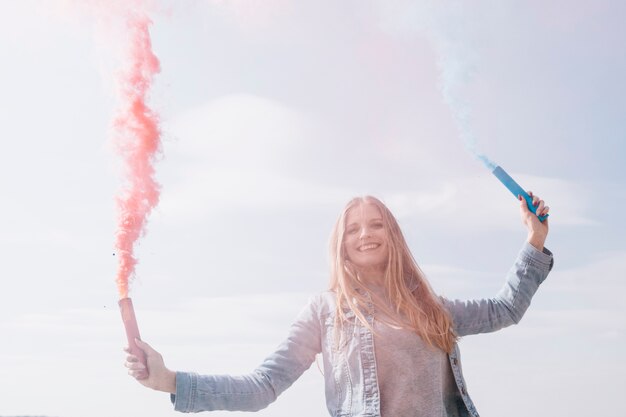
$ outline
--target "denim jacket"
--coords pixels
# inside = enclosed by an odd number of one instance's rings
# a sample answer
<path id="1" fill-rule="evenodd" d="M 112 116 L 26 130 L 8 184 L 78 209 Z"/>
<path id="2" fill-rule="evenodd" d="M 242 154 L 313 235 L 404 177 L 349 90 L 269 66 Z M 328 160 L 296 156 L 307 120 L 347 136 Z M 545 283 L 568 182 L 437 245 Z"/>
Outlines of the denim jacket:
<path id="1" fill-rule="evenodd" d="M 374 336 L 370 330 L 355 320 L 353 312 L 347 311 L 347 322 L 342 327 L 339 345 L 335 338 L 335 314 L 336 298 L 333 292 L 327 291 L 312 297 L 291 327 L 288 338 L 250 374 L 238 376 L 218 375 L 201 375 L 185 372 L 176 372 L 176 394 L 171 397 L 176 411 L 193 412 L 216 410 L 255 411 L 264 408 L 293 383 L 314 361 L 318 353 L 322 352 L 327 407 L 332 417 L 380 417 L 380 394 L 377 380 Z M 455 333 L 459 336 L 490 332 L 518 323 L 529 306 L 532 297 L 553 266 L 552 253 L 546 249 L 541 252 L 526 242 L 507 276 L 503 287 L 494 298 L 466 301 L 442 299 L 453 317 Z M 478 417 L 478 413 L 468 393 L 462 373 L 458 344 L 448 356 L 454 377 L 466 409 L 461 412 L 464 416 Z M 370 313 L 365 316 L 371 326 L 374 318 Z"/>

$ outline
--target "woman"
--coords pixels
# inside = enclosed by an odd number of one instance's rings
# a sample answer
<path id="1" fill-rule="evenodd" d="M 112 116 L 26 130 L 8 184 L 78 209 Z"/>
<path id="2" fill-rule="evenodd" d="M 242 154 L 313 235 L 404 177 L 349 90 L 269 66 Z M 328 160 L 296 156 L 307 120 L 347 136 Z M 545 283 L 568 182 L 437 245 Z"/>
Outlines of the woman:
<path id="1" fill-rule="evenodd" d="M 307 370 L 321 351 L 323 358 L 327 407 L 332 416 L 371 416 L 394 417 L 435 416 L 479 416 L 468 394 L 462 374 L 457 339 L 462 336 L 495 331 L 520 321 L 538 287 L 547 276 L 553 264 L 552 253 L 543 247 L 548 231 L 548 221 L 540 222 L 520 197 L 521 218 L 528 231 L 528 237 L 506 279 L 504 287 L 494 298 L 468 301 L 452 301 L 435 295 L 411 254 L 396 220 L 386 206 L 376 198 L 367 196 L 350 201 L 335 224 L 330 243 L 331 281 L 329 290 L 312 298 L 290 329 L 289 337 L 251 374 L 240 376 L 219 376 L 170 371 L 165 366 L 161 355 L 143 341 L 136 341 L 147 357 L 147 370 L 131 353 L 127 357 L 126 366 L 130 375 L 147 387 L 170 393 L 176 411 L 191 412 L 225 409 L 229 410 L 255 411 L 265 407 Z M 546 215 L 549 209 L 542 200 L 531 194 L 538 215 Z"/>

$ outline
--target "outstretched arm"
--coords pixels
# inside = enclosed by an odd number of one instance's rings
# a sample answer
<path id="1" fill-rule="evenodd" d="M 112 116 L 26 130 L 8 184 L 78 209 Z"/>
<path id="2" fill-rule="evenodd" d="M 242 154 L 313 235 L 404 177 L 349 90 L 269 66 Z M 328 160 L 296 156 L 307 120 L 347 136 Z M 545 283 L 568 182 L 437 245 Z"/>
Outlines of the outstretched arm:
<path id="1" fill-rule="evenodd" d="M 311 300 L 292 325 L 287 339 L 251 373 L 239 376 L 223 375 L 200 375 L 190 372 L 172 372 L 166 368 L 160 355 L 146 344 L 138 344 L 146 352 L 149 376 L 132 355 L 128 355 L 126 365 L 129 369 L 129 373 L 145 386 L 172 394 L 175 410 L 183 412 L 193 412 L 219 410 L 257 411 L 269 405 L 307 369 L 315 359 L 315 355 L 321 351 L 321 340 L 319 320 L 315 301 Z"/>

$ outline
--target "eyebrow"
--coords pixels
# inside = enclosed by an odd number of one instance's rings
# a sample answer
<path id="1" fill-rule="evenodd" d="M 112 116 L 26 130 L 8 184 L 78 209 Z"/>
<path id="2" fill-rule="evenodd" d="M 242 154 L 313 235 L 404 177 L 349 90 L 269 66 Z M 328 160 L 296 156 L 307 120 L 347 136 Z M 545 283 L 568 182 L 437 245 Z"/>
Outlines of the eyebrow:
<path id="1" fill-rule="evenodd" d="M 380 221 L 382 222 L 383 221 L 382 217 L 378 217 L 380 218 L 375 218 L 370 220 L 369 223 Z M 358 224 L 357 222 L 353 222 L 346 225 L 346 229 L 356 225 L 358 226 Z"/>

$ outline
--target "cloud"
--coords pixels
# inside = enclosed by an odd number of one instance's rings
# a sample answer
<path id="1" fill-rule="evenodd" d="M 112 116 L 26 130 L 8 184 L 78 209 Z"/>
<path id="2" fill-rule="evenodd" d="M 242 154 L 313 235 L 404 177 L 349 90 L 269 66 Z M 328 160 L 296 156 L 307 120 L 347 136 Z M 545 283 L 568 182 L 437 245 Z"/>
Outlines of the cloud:
<path id="1" fill-rule="evenodd" d="M 219 98 L 182 114 L 171 122 L 166 129 L 170 134 L 165 143 L 166 159 L 163 164 L 162 182 L 167 184 L 163 191 L 159 212 L 189 222 L 210 214 L 236 208 L 288 209 L 316 205 L 340 207 L 352 195 L 376 192 L 377 186 L 366 186 L 369 170 L 364 171 L 363 186 L 346 180 L 341 174 L 341 164 L 318 165 L 319 179 L 297 168 L 311 163 L 309 151 L 321 131 L 315 119 L 274 100 L 246 94 L 237 94 Z M 398 218 L 427 218 L 453 230 L 519 230 L 519 218 L 516 200 L 487 170 L 476 175 L 462 177 L 456 176 L 438 181 L 420 181 L 408 192 L 396 187 L 404 185 L 405 181 L 396 181 L 395 191 L 386 190 L 381 195 Z M 525 188 L 533 190 L 549 203 L 552 213 L 551 224 L 568 226 L 593 226 L 599 223 L 591 214 L 589 204 L 592 184 L 581 184 L 557 178 L 548 178 L 513 172 L 512 176 Z M 428 154 L 429 145 L 416 141 L 413 146 L 424 147 L 422 154 Z M 357 149 L 376 155 L 376 149 L 366 147 Z M 366 157 L 364 164 L 374 163 Z"/>
<path id="2" fill-rule="evenodd" d="M 484 175 L 466 178 L 458 177 L 438 184 L 423 191 L 412 191 L 392 193 L 385 196 L 385 200 L 393 212 L 400 218 L 415 217 L 425 217 L 437 223 L 438 227 L 452 228 L 456 230 L 519 230 L 519 217 L 516 200 L 504 186 L 494 177 L 487 173 Z M 562 179 L 533 176 L 512 172 L 511 176 L 524 187 L 531 189 L 548 203 L 551 209 L 551 224 L 567 226 L 592 226 L 600 223 L 592 216 L 590 203 L 592 191 L 589 186 Z"/>
<path id="3" fill-rule="evenodd" d="M 160 309 L 143 308 L 141 299 L 135 300 L 135 310 L 142 338 L 179 366 L 190 367 L 202 366 L 207 352 L 223 356 L 213 360 L 215 366 L 220 367 L 219 363 L 225 362 L 236 367 L 230 372 L 252 370 L 241 368 L 242 363 L 247 367 L 255 366 L 287 336 L 290 325 L 307 302 L 311 294 L 295 293 L 272 294 L 268 293 L 229 297 L 203 297 L 187 298 L 184 303 L 173 305 L 162 304 Z M 111 355 L 123 356 L 120 349 L 126 344 L 122 321 L 116 306 L 111 309 L 65 309 L 54 312 L 27 313 L 11 319 L 0 321 L 0 332 L 11 335 L 9 343 L 5 343 L 0 362 L 13 370 L 15 361 L 30 360 L 70 363 L 87 360 L 86 355 L 101 358 L 89 367 L 107 366 L 101 361 L 109 360 Z M 47 349 L 42 349 L 42 342 L 55 340 Z M 241 352 L 241 356 L 233 355 L 233 350 Z M 120 365 L 120 375 L 124 371 Z"/>
<path id="4" fill-rule="evenodd" d="M 622 300 L 622 296 L 626 290 L 626 283 L 623 278 L 626 267 L 626 250 L 621 250 L 596 253 L 590 263 L 575 267 L 554 271 L 545 290 L 562 299 L 570 299 L 587 306 L 592 306 L 612 311 L 619 310 L 625 310 L 621 318 L 626 317 L 626 309 Z"/>
<path id="5" fill-rule="evenodd" d="M 232 166 L 239 168 L 252 167 L 269 169 L 280 160 L 293 154 L 297 146 L 308 134 L 311 122 L 306 116 L 283 104 L 268 98 L 247 94 L 233 94 L 214 99 L 204 105 L 189 109 L 172 120 L 165 128 L 166 132 L 172 132 L 176 141 L 166 141 L 167 153 L 173 152 L 196 158 L 207 165 Z"/>
<path id="6" fill-rule="evenodd" d="M 168 344 L 189 345 L 189 340 L 214 345 L 246 344 L 277 344 L 286 336 L 289 326 L 306 303 L 311 294 L 301 293 L 266 293 L 227 297 L 200 297 L 188 298 L 183 303 L 163 309 L 142 311 L 146 333 L 157 335 L 162 334 L 162 329 L 167 329 Z M 191 329 L 204 329 L 200 333 Z M 179 324 L 185 322 L 185 327 Z"/>
<path id="7" fill-rule="evenodd" d="M 205 105 L 190 110 L 173 120 L 167 129 L 176 138 L 165 142 L 167 160 L 177 164 L 177 171 L 163 174 L 163 182 L 168 184 L 163 190 L 160 211 L 165 214 L 189 221 L 197 217 L 234 208 L 290 208 L 295 206 L 342 203 L 351 192 L 339 186 L 329 186 L 292 176 L 293 166 L 307 157 L 302 150 L 304 142 L 314 141 L 311 136 L 317 130 L 306 116 L 276 101 L 251 95 L 238 94 L 219 98 Z"/>

